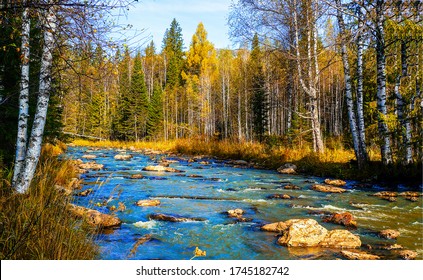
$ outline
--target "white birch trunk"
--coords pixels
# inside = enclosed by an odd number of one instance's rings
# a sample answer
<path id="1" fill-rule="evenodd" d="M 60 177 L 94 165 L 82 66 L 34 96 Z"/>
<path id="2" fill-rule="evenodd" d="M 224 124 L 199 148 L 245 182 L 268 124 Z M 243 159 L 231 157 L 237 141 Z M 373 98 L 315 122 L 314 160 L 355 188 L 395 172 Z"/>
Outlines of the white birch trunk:
<path id="1" fill-rule="evenodd" d="M 359 142 L 359 138 L 357 124 L 355 114 L 353 98 L 352 93 L 352 86 L 350 74 L 350 68 L 348 58 L 347 48 L 344 36 L 341 39 L 341 53 L 343 64 L 344 72 L 345 90 L 346 100 L 347 106 L 348 116 L 355 154 L 358 164 L 359 168 L 361 168 L 363 164 L 364 160 L 360 148 Z M 337 8 L 337 17 L 338 25 L 341 36 L 346 35 L 345 25 L 341 9 L 342 9 L 341 2 L 340 0 L 335 0 Z"/>
<path id="2" fill-rule="evenodd" d="M 378 121 L 378 125 L 379 135 L 382 141 L 381 146 L 381 150 L 382 162 L 385 166 L 392 163 L 392 156 L 389 132 L 389 128 L 388 127 L 385 119 L 388 113 L 387 111 L 386 98 L 386 64 L 385 47 L 384 24 L 385 18 L 383 13 L 384 5 L 384 1 L 378 0 L 376 3 L 376 49 L 377 71 L 377 108 L 379 112 Z"/>
<path id="3" fill-rule="evenodd" d="M 22 176 L 16 186 L 17 191 L 20 193 L 25 193 L 28 189 L 35 173 L 36 168 L 41 152 L 41 147 L 46 119 L 51 87 L 51 81 L 53 58 L 54 38 L 54 34 L 56 30 L 56 15 L 51 6 L 49 9 L 42 13 L 43 19 L 43 33 L 44 41 L 41 60 L 39 90 L 36 111 L 33 124 L 25 161 L 25 168 Z"/>
<path id="4" fill-rule="evenodd" d="M 30 25 L 29 8 L 24 8 L 22 15 L 22 27 L 21 58 L 21 79 L 20 84 L 19 107 L 18 127 L 16 147 L 15 162 L 12 185 L 16 187 L 16 185 L 23 173 L 25 162 L 25 158 L 28 141 L 29 94 L 29 70 L 30 48 Z M 23 1 L 22 5 L 25 5 L 27 1 Z M 21 192 L 17 189 L 18 192 Z"/>

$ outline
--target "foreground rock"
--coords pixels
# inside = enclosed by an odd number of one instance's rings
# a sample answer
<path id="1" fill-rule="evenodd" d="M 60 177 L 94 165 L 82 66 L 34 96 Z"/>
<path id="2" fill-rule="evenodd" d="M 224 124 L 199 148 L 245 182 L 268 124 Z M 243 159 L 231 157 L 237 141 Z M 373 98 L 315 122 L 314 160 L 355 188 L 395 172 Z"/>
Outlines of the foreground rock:
<path id="1" fill-rule="evenodd" d="M 395 239 L 400 236 L 400 232 L 396 230 L 391 229 L 387 229 L 379 232 L 379 236 L 386 239 Z"/>
<path id="2" fill-rule="evenodd" d="M 311 247 L 318 246 L 320 242 L 322 242 L 326 236 L 328 232 L 325 228 L 318 224 L 316 220 L 310 219 L 299 219 L 294 220 L 289 220 L 285 222 L 289 227 L 283 232 L 283 236 L 278 239 L 278 244 L 283 246 L 294 247 Z"/>
<path id="3" fill-rule="evenodd" d="M 122 161 L 126 161 L 131 159 L 134 157 L 130 154 L 117 154 L 119 155 L 115 155 L 114 158 L 115 160 Z"/>
<path id="4" fill-rule="evenodd" d="M 139 206 L 144 207 L 153 206 L 157 206 L 161 204 L 162 203 L 158 200 L 140 200 L 136 202 L 136 205 Z"/>
<path id="5" fill-rule="evenodd" d="M 380 259 L 380 257 L 376 255 L 369 254 L 364 252 L 353 252 L 344 250 L 340 253 L 346 258 L 352 260 L 376 260 Z"/>
<path id="6" fill-rule="evenodd" d="M 111 215 L 105 214 L 95 210 L 71 204 L 69 204 L 68 207 L 69 211 L 74 215 L 79 218 L 80 218 L 84 219 L 87 223 L 93 226 L 103 228 L 114 228 L 120 226 L 122 222 L 116 217 Z"/>
<path id="7" fill-rule="evenodd" d="M 243 214 L 246 212 L 242 209 L 236 208 L 238 209 L 228 210 L 227 213 L 228 217 L 237 219 L 238 222 L 248 222 L 253 220 L 251 218 L 247 218 L 243 217 Z"/>
<path id="8" fill-rule="evenodd" d="M 323 247 L 336 248 L 359 248 L 361 245 L 361 241 L 359 237 L 346 230 L 336 229 L 338 230 L 335 230 L 329 231 L 325 238 L 319 244 L 319 246 Z"/>
<path id="9" fill-rule="evenodd" d="M 324 219 L 324 222 L 329 222 L 346 226 L 347 227 L 357 228 L 357 223 L 355 219 L 352 214 L 348 212 L 343 212 L 345 213 L 337 213 L 333 214 L 329 217 Z"/>
<path id="10" fill-rule="evenodd" d="M 333 180 L 329 179 L 325 179 L 324 182 L 325 184 L 334 186 L 339 187 L 341 187 L 346 185 L 346 182 L 342 180 L 336 179 Z"/>
<path id="11" fill-rule="evenodd" d="M 289 247 L 317 247 L 340 248 L 357 248 L 361 246 L 361 239 L 347 230 L 335 230 L 329 231 L 320 225 L 314 219 L 292 219 L 284 222 L 279 222 L 265 225 L 261 227 L 261 230 L 273 232 L 282 233 L 282 237 L 278 238 L 278 244 Z"/>
<path id="12" fill-rule="evenodd" d="M 403 250 L 398 252 L 399 257 L 405 260 L 413 260 L 417 257 L 418 253 L 414 251 L 408 250 Z"/>
<path id="13" fill-rule="evenodd" d="M 207 219 L 201 218 L 194 218 L 182 217 L 178 217 L 162 214 L 151 214 L 150 216 L 149 214 L 149 219 L 154 220 L 162 221 L 177 222 L 185 222 L 200 221 L 204 221 Z"/>
<path id="14" fill-rule="evenodd" d="M 160 166 L 162 165 L 157 165 L 155 166 L 147 166 L 143 168 L 143 171 L 163 172 L 167 172 L 178 173 L 184 172 L 185 171 L 175 169 L 170 167 Z"/>
<path id="15" fill-rule="evenodd" d="M 343 193 L 347 191 L 343 188 L 337 187 L 326 185 L 324 185 L 316 184 L 312 186 L 312 189 L 316 191 L 328 193 Z"/>

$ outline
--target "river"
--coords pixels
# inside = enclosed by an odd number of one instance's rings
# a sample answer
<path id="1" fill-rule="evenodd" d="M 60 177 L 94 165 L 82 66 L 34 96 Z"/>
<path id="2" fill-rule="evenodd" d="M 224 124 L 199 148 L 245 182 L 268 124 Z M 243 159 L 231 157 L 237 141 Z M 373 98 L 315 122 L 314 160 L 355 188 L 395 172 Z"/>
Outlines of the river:
<path id="1" fill-rule="evenodd" d="M 114 212 L 123 222 L 120 228 L 100 234 L 95 238 L 101 249 L 100 259 L 183 260 L 191 259 L 196 246 L 207 253 L 203 259 L 236 260 L 309 259 L 334 259 L 341 258 L 339 250 L 318 248 L 289 248 L 278 245 L 275 233 L 260 231 L 260 225 L 295 218 L 313 218 L 327 229 L 346 228 L 342 226 L 323 222 L 320 212 L 351 212 L 356 219 L 359 227 L 351 231 L 360 237 L 364 248 L 373 247 L 373 252 L 381 255 L 383 259 L 396 259 L 393 250 L 376 250 L 382 246 L 397 243 L 408 249 L 416 251 L 420 260 L 423 254 L 423 227 L 422 196 L 414 203 L 400 196 L 394 203 L 371 195 L 385 189 L 381 186 L 373 185 L 364 188 L 353 181 L 347 181 L 346 192 L 342 194 L 334 194 L 317 192 L 311 189 L 313 183 L 322 183 L 324 178 L 299 175 L 283 175 L 274 171 L 234 167 L 223 161 L 210 158 L 203 158 L 195 162 L 190 162 L 188 157 L 157 155 L 149 155 L 128 151 L 134 157 L 127 161 L 118 161 L 113 158 L 122 151 L 111 149 L 93 149 L 82 147 L 68 147 L 67 156 L 76 159 L 86 154 L 96 155 L 96 163 L 104 164 L 104 169 L 100 171 L 90 171 L 80 176 L 84 181 L 83 190 L 91 188 L 94 192 L 85 197 L 75 196 L 75 204 L 95 209 L 105 213 L 110 213 L 110 207 L 124 205 L 126 209 Z M 147 165 L 157 165 L 157 160 L 162 158 L 173 160 L 171 167 L 185 172 L 181 173 L 153 172 L 141 171 Z M 176 216 L 200 218 L 204 221 L 176 222 L 150 220 L 149 215 L 158 213 Z M 401 234 L 396 240 L 386 240 L 379 237 L 377 231 L 390 228 L 398 230 Z M 245 212 L 244 217 L 250 219 L 246 223 L 227 216 L 226 211 L 241 207 Z M 158 199 L 162 204 L 152 207 L 139 207 L 134 204 L 140 199 Z M 138 238 L 151 233 L 152 239 L 139 247 L 133 255 L 129 254 Z M 269 199 L 272 194 L 288 194 L 293 199 Z M 288 184 L 293 184 L 302 188 L 298 190 L 289 190 L 282 188 Z M 406 186 L 398 185 L 396 191 L 400 192 L 410 190 Z M 144 179 L 131 179 L 132 174 L 144 174 Z"/>

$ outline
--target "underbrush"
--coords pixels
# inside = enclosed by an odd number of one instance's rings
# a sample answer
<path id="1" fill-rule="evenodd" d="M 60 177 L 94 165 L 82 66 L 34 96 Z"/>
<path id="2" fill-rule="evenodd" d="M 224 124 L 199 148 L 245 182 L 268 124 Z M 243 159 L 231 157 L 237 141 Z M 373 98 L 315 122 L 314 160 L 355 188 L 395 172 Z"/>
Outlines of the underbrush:
<path id="1" fill-rule="evenodd" d="M 27 194 L 18 194 L 12 190 L 11 182 L 12 172 L 3 169 L 0 174 L 0 259 L 25 259 L 48 260 L 72 260 L 95 259 L 98 253 L 98 249 L 93 241 L 93 234 L 81 226 L 81 221 L 71 216 L 65 205 L 70 202 L 71 198 L 60 195 L 54 186 L 63 186 L 69 183 L 70 179 L 76 176 L 76 170 L 70 161 L 58 159 L 57 155 L 61 153 L 63 147 L 46 144 L 43 149 L 36 174 Z"/>

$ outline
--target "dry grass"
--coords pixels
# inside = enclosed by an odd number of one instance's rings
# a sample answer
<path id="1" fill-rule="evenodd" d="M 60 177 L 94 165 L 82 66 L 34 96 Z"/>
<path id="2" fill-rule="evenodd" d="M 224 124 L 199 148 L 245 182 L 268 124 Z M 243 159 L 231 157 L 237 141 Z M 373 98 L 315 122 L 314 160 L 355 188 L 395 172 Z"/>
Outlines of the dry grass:
<path id="1" fill-rule="evenodd" d="M 23 195 L 12 192 L 10 184 L 11 172 L 2 171 L 0 185 L 0 211 L 1 221 L 0 244 L 0 259 L 32 259 L 43 260 L 48 259 L 52 260 L 73 259 L 91 259 L 96 258 L 97 248 L 93 241 L 93 235 L 81 227 L 81 222 L 72 217 L 66 208 L 70 198 L 65 197 L 57 192 L 54 186 L 66 184 L 71 178 L 76 176 L 74 168 L 70 162 L 57 160 L 58 151 L 64 149 L 56 146 L 46 145 L 43 150 L 38 169 L 28 193 Z"/>

